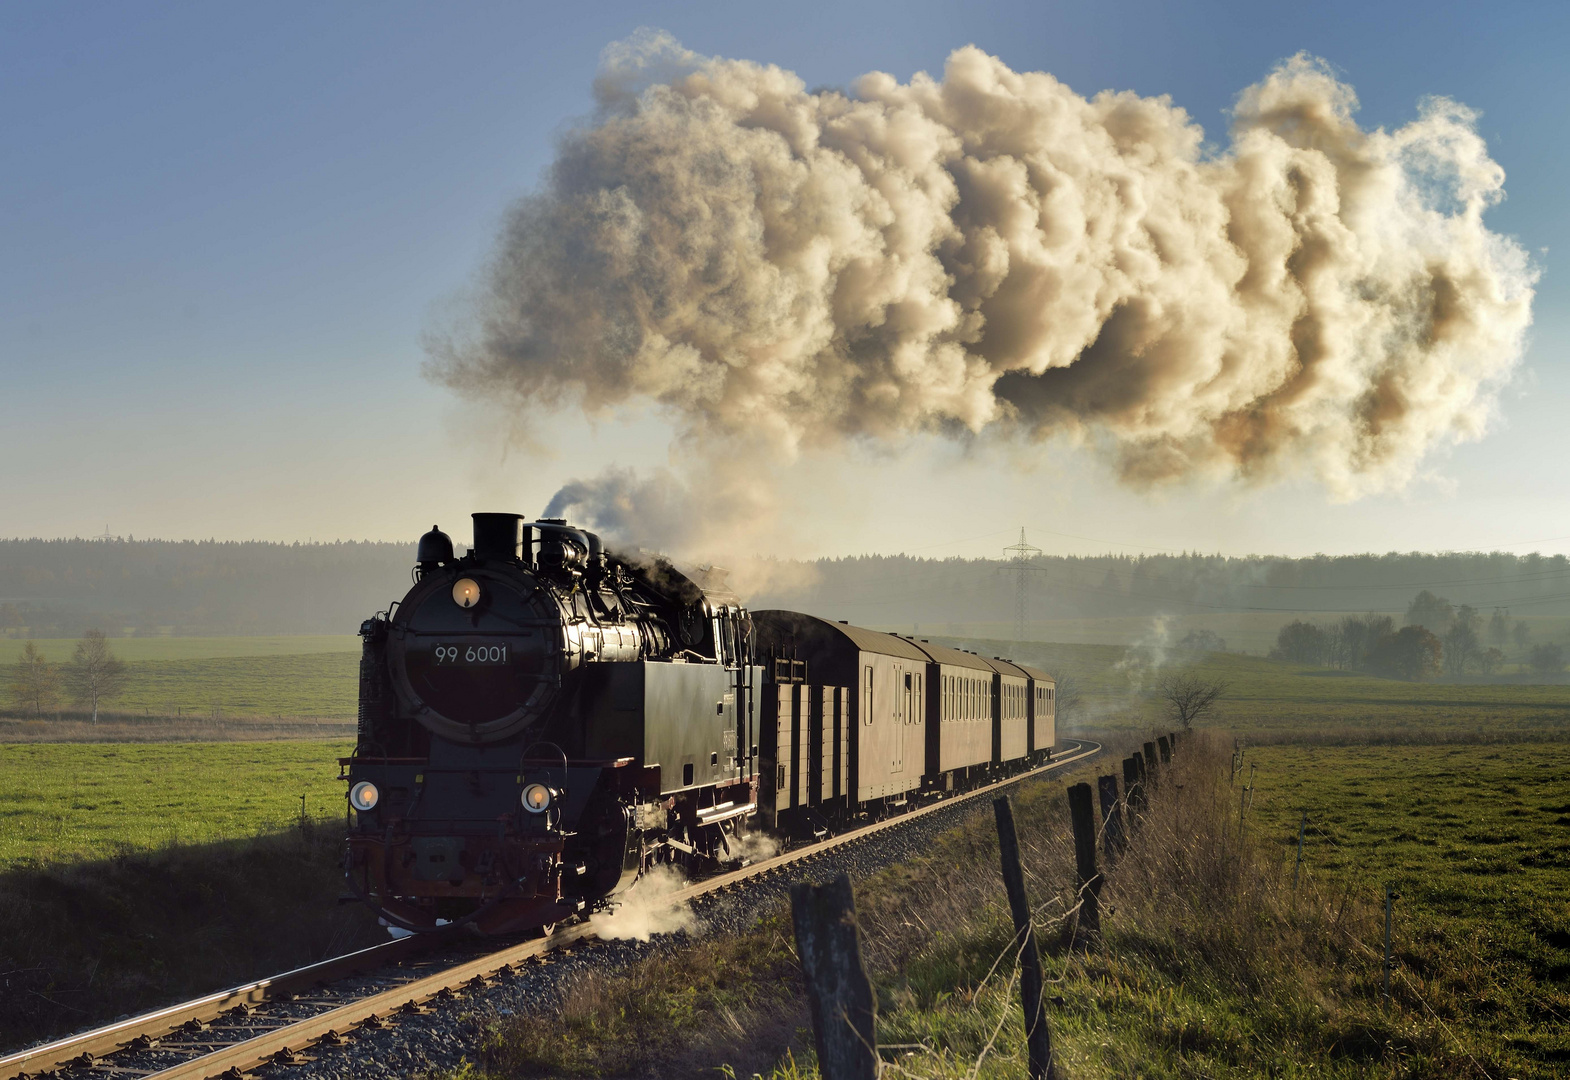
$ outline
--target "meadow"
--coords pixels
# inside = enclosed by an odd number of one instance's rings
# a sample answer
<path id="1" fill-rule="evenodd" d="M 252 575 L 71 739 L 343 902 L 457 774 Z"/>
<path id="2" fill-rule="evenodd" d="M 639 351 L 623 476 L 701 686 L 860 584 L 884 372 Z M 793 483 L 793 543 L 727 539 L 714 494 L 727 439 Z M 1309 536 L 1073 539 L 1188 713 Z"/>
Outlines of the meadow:
<path id="1" fill-rule="evenodd" d="M 361 640 L 355 635 L 297 635 L 284 636 L 111 637 L 110 644 L 115 655 L 130 663 L 149 661 L 183 661 L 222 658 L 285 656 L 342 653 L 359 654 Z M 38 638 L 33 642 L 46 659 L 59 663 L 70 659 L 78 638 Z M 24 639 L 0 637 L 0 664 L 14 663 L 27 643 Z"/>
<path id="2" fill-rule="evenodd" d="M 0 870 L 26 864 L 63 863 L 249 837 L 290 827 L 299 823 L 303 794 L 307 819 L 341 822 L 344 814 L 344 785 L 337 780 L 337 758 L 352 751 L 352 741 L 102 744 L 0 743 Z"/>
<path id="3" fill-rule="evenodd" d="M 1564 900 L 1570 877 L 1570 753 L 1551 743 L 1427 746 L 1269 746 L 1245 749 L 1239 786 L 1253 780 L 1253 825 L 1274 848 L 1282 865 L 1295 865 L 1299 828 L 1305 835 L 1302 875 L 1305 885 L 1317 879 L 1330 890 L 1380 900 L 1387 885 L 1394 889 L 1395 978 L 1407 1008 L 1441 1017 L 1457 1028 L 1469 1049 L 1500 1061 L 1510 1076 L 1549 1075 L 1553 1064 L 1570 1072 L 1570 908 Z"/>
<path id="4" fill-rule="evenodd" d="M 114 654 L 127 663 L 129 677 L 125 691 L 104 705 L 102 713 L 127 718 L 166 717 L 196 723 L 242 717 L 353 719 L 356 709 L 359 639 L 347 636 L 118 638 L 109 641 Z M 68 660 L 76 644 L 73 639 L 44 639 L 36 643 L 47 659 L 58 664 Z M 0 639 L 0 664 L 14 663 L 24 642 Z M 13 707 L 0 715 L 16 721 L 27 718 Z M 81 710 L 67 707 L 64 715 L 76 716 Z M 0 721 L 0 738 L 5 738 L 7 725 Z"/>
<path id="5" fill-rule="evenodd" d="M 1179 666 L 1224 683 L 1227 689 L 1207 724 L 1255 741 L 1398 742 L 1446 740 L 1471 741 L 1570 740 L 1570 682 L 1512 675 L 1487 681 L 1471 678 L 1408 682 L 1355 672 L 1305 666 L 1234 653 L 1211 653 L 1193 657 L 1151 645 L 1120 646 L 1087 644 L 1013 643 L 994 639 L 931 638 L 989 655 L 1005 655 L 1069 677 L 1082 698 L 1060 721 L 1059 734 L 1148 730 L 1168 723 L 1157 690 L 1161 676 Z"/>
<path id="6" fill-rule="evenodd" d="M 1127 868 L 1109 887 L 1117 909 L 1104 952 L 1083 960 L 1057 955 L 1057 1020 L 1071 1076 L 1545 1077 L 1562 1075 L 1570 1057 L 1570 913 L 1562 900 L 1570 853 L 1570 686 L 1513 680 L 1401 682 L 1226 653 L 1183 658 L 1115 644 L 1016 644 L 967 638 L 963 645 L 1071 673 L 1082 695 L 1060 732 L 1094 733 L 1118 746 L 1170 727 L 1151 688 L 1174 660 L 1229 685 L 1205 738 L 1181 817 L 1136 865 L 1200 868 L 1176 883 Z M 335 761 L 351 747 L 343 726 L 337 738 L 270 742 L 0 743 L 0 910 L 18 931 L 0 936 L 0 960 L 40 971 L 39 992 L 96 1016 L 180 996 L 377 936 L 356 911 L 332 907 L 342 794 Z M 560 1009 L 490 1031 L 477 1072 L 600 1075 L 697 1062 L 681 1040 L 700 1046 L 704 1069 L 728 1061 L 784 1079 L 812 1074 L 786 924 L 771 916 L 754 931 L 568 994 Z M 1024 1075 L 1009 986 L 990 973 L 1005 934 L 985 822 L 946 842 L 935 855 L 864 885 L 887 1041 L 933 1048 L 902 1064 L 913 1076 L 965 1074 L 997 1029 L 982 1076 Z M 354 638 L 296 639 L 115 639 L 148 702 L 222 698 L 287 715 L 335 701 L 339 717 L 353 716 Z M 1062 777 L 1021 793 L 1022 811 L 1037 820 L 1034 876 L 1050 912 L 1064 894 Z M 1386 883 L 1397 888 L 1395 1008 L 1387 1015 L 1378 1002 L 1379 907 Z M 71 1026 L 78 1014 L 29 1003 L 0 1018 L 0 1035 Z M 1300 815 L 1308 813 L 1300 887 L 1290 887 Z M 47 941 L 19 928 L 75 911 Z M 1222 768 L 1237 744 L 1245 769 L 1231 786 Z M 189 929 L 160 923 L 169 908 L 189 908 Z M 942 934 L 916 933 L 938 911 L 950 912 Z M 1237 852 L 1239 800 L 1246 806 L 1246 856 Z M 224 728 L 205 715 L 182 720 L 194 731 Z M 221 954 L 191 948 L 196 939 L 224 941 Z M 274 925 L 264 950 L 251 929 Z"/>

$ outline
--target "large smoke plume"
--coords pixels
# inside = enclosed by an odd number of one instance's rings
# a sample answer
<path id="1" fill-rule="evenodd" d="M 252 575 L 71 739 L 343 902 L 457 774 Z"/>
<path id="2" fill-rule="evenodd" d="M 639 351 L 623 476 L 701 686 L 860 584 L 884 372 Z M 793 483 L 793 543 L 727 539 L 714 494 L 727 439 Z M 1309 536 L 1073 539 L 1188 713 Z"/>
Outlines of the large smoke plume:
<path id="1" fill-rule="evenodd" d="M 1126 481 L 1139 487 L 1196 475 L 1260 480 L 1308 473 L 1341 499 L 1405 485 L 1432 446 L 1479 436 L 1524 345 L 1536 272 L 1519 244 L 1484 227 L 1483 212 L 1503 196 L 1503 177 L 1462 104 L 1425 100 L 1416 119 L 1394 131 L 1360 129 L 1353 90 L 1309 56 L 1290 58 L 1237 98 L 1228 146 L 1217 149 L 1171 100 L 1104 91 L 1087 100 L 1044 72 L 1017 72 L 973 46 L 952 53 L 941 79 L 867 74 L 848 91 L 812 90 L 780 67 L 694 55 L 663 34 L 645 33 L 606 52 L 593 120 L 564 137 L 543 189 L 512 208 L 470 330 L 436 346 L 431 371 L 459 392 L 534 409 L 573 403 L 592 413 L 639 401 L 657 402 L 674 421 L 686 477 L 613 475 L 581 483 L 556 499 L 593 518 L 646 503 L 676 507 L 696 489 L 745 489 L 738 468 L 856 442 L 894 448 L 916 433 L 1028 446 L 1060 436 L 1105 453 Z"/>

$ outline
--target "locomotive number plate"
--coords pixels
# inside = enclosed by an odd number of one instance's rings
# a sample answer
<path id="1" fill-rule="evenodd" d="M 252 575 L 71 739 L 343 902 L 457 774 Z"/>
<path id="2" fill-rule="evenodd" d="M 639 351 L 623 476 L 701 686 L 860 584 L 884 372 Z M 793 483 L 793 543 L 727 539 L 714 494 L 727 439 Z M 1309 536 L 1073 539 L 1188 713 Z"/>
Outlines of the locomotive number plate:
<path id="1" fill-rule="evenodd" d="M 487 665 L 492 664 L 506 664 L 509 660 L 507 644 L 481 645 L 437 644 L 434 650 L 435 662 L 438 667 L 459 664 Z"/>

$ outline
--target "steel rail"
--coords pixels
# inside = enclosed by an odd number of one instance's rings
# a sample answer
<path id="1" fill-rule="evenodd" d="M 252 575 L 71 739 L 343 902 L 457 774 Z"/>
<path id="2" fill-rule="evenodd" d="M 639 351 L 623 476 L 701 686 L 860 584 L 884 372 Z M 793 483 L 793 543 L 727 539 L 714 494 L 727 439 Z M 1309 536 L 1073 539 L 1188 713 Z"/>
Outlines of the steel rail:
<path id="1" fill-rule="evenodd" d="M 418 1013 L 428 1001 L 450 998 L 457 989 L 482 984 L 517 965 L 594 937 L 590 923 L 585 922 L 556 930 L 551 936 L 511 946 L 217 1049 L 147 1076 L 152 1080 L 208 1080 L 215 1077 L 238 1077 L 268 1062 L 288 1063 L 320 1041 L 340 1038 L 354 1029 L 402 1014 Z M 150 1027 L 157 1027 L 159 1035 L 178 1029 L 200 1007 L 215 1016 L 244 1001 L 235 995 L 273 988 L 276 997 L 284 986 L 323 981 L 323 968 L 422 939 L 410 938 L 383 945 L 123 1022 L 0 1060 L 0 1080 L 70 1064 L 84 1052 L 97 1056 L 105 1051 L 90 1049 L 87 1039 L 115 1050 L 128 1048 L 136 1034 L 151 1037 Z M 1077 751 L 1035 769 L 924 806 L 730 872 L 709 877 L 674 893 L 672 902 L 684 902 L 713 893 L 721 893 L 755 879 L 778 874 L 796 864 L 816 859 L 839 847 L 866 840 L 885 831 L 1087 759 L 1102 751 L 1100 744 L 1079 742 Z"/>
<path id="2" fill-rule="evenodd" d="M 382 968 L 434 949 L 441 941 L 416 936 L 383 943 L 224 990 L 24 1050 L 0 1058 L 0 1080 L 6 1080 L 94 1059 L 129 1048 L 138 1039 L 155 1039 L 174 1032 L 191 1022 L 206 1023 L 237 1007 L 293 995 L 316 984 Z"/>

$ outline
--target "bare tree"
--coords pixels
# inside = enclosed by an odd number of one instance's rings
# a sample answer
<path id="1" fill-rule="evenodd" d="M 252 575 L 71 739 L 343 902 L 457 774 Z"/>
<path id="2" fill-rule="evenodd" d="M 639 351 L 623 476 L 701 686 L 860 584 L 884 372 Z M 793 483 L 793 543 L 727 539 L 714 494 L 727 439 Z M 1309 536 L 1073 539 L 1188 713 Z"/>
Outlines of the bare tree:
<path id="1" fill-rule="evenodd" d="M 9 685 L 12 696 L 20 708 L 31 712 L 36 718 L 59 705 L 60 675 L 58 669 L 44 658 L 34 642 L 29 640 L 25 645 L 12 672 Z"/>
<path id="2" fill-rule="evenodd" d="M 128 680 L 126 665 L 113 655 L 105 635 L 99 630 L 89 628 L 78 642 L 72 657 L 65 668 L 65 683 L 75 703 L 91 705 L 93 723 L 97 722 L 100 703 L 122 693 Z"/>
<path id="3" fill-rule="evenodd" d="M 1487 641 L 1489 645 L 1502 651 L 1510 642 L 1510 621 L 1509 610 L 1505 608 L 1496 608 L 1489 620 L 1487 632 Z"/>
<path id="4" fill-rule="evenodd" d="M 1049 671 L 1055 682 L 1054 701 L 1054 716 L 1057 722 L 1066 728 L 1072 726 L 1073 721 L 1077 718 L 1082 699 L 1082 693 L 1077 676 L 1060 668 Z"/>
<path id="5" fill-rule="evenodd" d="M 1482 651 L 1473 624 L 1475 620 L 1469 621 L 1459 613 L 1450 630 L 1442 639 L 1444 667 L 1453 675 L 1463 675 L 1468 667 L 1477 661 Z M 1461 613 L 1472 610 L 1463 605 Z"/>
<path id="6" fill-rule="evenodd" d="M 1186 731 L 1191 730 L 1195 722 L 1210 714 L 1218 700 L 1223 697 L 1228 688 L 1227 682 L 1215 679 L 1208 679 L 1188 671 L 1166 674 L 1157 681 L 1158 692 L 1166 703 L 1169 715 Z"/>
<path id="7" fill-rule="evenodd" d="M 1421 626 L 1437 636 L 1447 633 L 1456 615 L 1454 605 L 1446 598 L 1440 597 L 1425 589 L 1416 596 L 1408 607 L 1405 616 L 1405 624 Z"/>
<path id="8" fill-rule="evenodd" d="M 1566 651 L 1563 645 L 1555 643 L 1545 643 L 1532 648 L 1529 660 L 1533 672 L 1545 675 L 1562 672 L 1566 662 Z"/>

